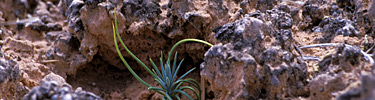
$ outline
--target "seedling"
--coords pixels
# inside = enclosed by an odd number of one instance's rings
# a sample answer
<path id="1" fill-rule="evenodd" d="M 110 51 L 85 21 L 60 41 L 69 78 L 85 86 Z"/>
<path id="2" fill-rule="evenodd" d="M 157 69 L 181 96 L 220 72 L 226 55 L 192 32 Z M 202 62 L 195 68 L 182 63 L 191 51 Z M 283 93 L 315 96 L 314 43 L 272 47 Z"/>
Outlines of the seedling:
<path id="1" fill-rule="evenodd" d="M 187 89 L 193 91 L 197 98 L 198 99 L 200 99 L 201 95 L 201 90 L 199 85 L 195 80 L 190 78 L 184 79 L 182 79 L 196 68 L 193 68 L 188 71 L 178 78 L 177 75 L 178 71 L 180 68 L 183 61 L 183 60 L 180 61 L 178 65 L 177 64 L 177 52 L 175 53 L 174 58 L 173 65 L 171 65 L 171 59 L 170 59 L 173 51 L 179 44 L 190 41 L 203 43 L 209 45 L 209 46 L 213 46 L 213 45 L 205 41 L 197 39 L 184 39 L 176 43 L 171 49 L 168 53 L 168 57 L 165 63 L 163 63 L 163 56 L 161 52 L 160 63 L 160 67 L 161 65 L 160 71 L 151 58 L 150 61 L 153 67 L 152 71 L 130 51 L 124 43 L 120 36 L 118 29 L 116 14 L 116 8 L 114 11 L 114 15 L 115 21 L 116 22 L 112 23 L 113 29 L 113 33 L 116 50 L 122 61 L 134 77 L 144 85 L 148 87 L 149 90 L 152 90 L 163 95 L 162 100 L 167 99 L 169 100 L 176 99 L 180 100 L 179 93 L 185 96 L 191 100 L 193 100 L 194 99 L 185 92 L 183 90 Z M 129 54 L 144 68 L 146 69 L 148 73 L 150 73 L 160 85 L 160 87 L 154 87 L 150 85 L 141 79 L 132 69 L 123 57 L 119 49 L 119 47 L 117 43 L 117 39 L 118 39 L 127 52 Z M 188 83 L 194 87 L 188 86 L 180 86 L 184 83 Z M 197 88 L 198 92 L 196 90 Z"/>

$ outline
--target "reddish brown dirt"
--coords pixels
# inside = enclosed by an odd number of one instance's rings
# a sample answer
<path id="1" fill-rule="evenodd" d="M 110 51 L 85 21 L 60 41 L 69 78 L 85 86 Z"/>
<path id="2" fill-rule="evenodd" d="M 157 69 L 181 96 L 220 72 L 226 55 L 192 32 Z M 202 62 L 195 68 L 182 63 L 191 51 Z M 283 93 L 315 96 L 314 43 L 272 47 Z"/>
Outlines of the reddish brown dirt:
<path id="1" fill-rule="evenodd" d="M 113 42 L 112 27 L 114 9 L 116 7 L 120 33 L 129 49 L 147 65 L 150 65 L 148 58 L 158 62 L 161 50 L 164 56 L 172 46 L 180 40 L 187 38 L 201 39 L 215 44 L 215 49 L 199 43 L 183 43 L 175 50 L 179 53 L 178 60 L 185 59 L 180 72 L 185 72 L 192 68 L 197 68 L 187 77 L 196 79 L 199 84 L 202 78 L 204 82 L 204 97 L 209 100 L 250 99 L 341 99 L 345 98 L 368 99 L 375 99 L 370 95 L 375 93 L 371 83 L 374 79 L 371 73 L 372 67 L 356 50 L 369 51 L 368 55 L 375 51 L 370 49 L 374 44 L 374 26 L 372 18 L 374 6 L 371 0 L 359 0 L 355 1 L 335 0 L 236 0 L 197 1 L 193 0 L 1 0 L 0 5 L 0 43 L 1 49 L 0 62 L 0 99 L 21 99 L 35 87 L 41 85 L 43 78 L 51 73 L 55 73 L 60 76 L 75 89 L 82 87 L 83 90 L 91 92 L 103 99 L 152 100 L 161 100 L 161 95 L 149 90 L 133 77 L 125 67 L 118 56 Z M 298 51 L 294 49 L 293 44 L 299 47 L 320 43 L 343 43 L 358 47 L 352 48 L 340 46 L 332 47 L 301 49 L 303 56 L 311 56 L 320 58 L 320 61 L 302 60 Z M 140 77 L 153 86 L 157 86 L 157 82 L 121 47 L 121 51 L 125 58 Z M 370 88 L 370 92 L 365 92 L 366 88 Z M 187 94 L 194 95 L 189 90 Z M 293 35 L 287 35 L 288 31 Z"/>

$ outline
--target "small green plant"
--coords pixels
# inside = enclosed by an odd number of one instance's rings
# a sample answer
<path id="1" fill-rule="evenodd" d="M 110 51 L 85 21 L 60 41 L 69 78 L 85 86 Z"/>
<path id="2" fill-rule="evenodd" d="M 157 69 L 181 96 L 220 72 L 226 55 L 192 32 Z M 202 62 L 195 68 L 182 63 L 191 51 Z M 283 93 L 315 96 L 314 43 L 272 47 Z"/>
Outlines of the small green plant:
<path id="1" fill-rule="evenodd" d="M 213 45 L 205 41 L 197 39 L 185 39 L 178 42 L 174 45 L 168 53 L 168 57 L 165 63 L 163 63 L 163 56 L 161 52 L 160 63 L 161 68 L 159 72 L 159 70 L 155 63 L 154 63 L 152 59 L 150 59 L 150 61 L 153 67 L 152 71 L 130 51 L 124 43 L 119 34 L 117 23 L 116 12 L 116 8 L 114 11 L 114 16 L 115 20 L 114 25 L 112 22 L 113 30 L 114 40 L 117 52 L 126 67 L 136 79 L 146 86 L 147 86 L 149 90 L 152 90 L 163 95 L 163 99 L 167 99 L 169 100 L 176 99 L 180 100 L 180 98 L 177 94 L 181 93 L 191 100 L 193 100 L 194 99 L 185 92 L 183 90 L 187 89 L 193 91 L 198 99 L 200 99 L 201 95 L 201 90 L 199 85 L 195 80 L 190 78 L 184 79 L 182 79 L 196 68 L 193 68 L 188 71 L 184 74 L 178 78 L 177 75 L 178 71 L 180 68 L 183 61 L 183 60 L 180 61 L 178 65 L 177 64 L 177 52 L 175 53 L 174 58 L 173 65 L 171 65 L 171 59 L 170 59 L 173 51 L 179 44 L 190 41 L 198 42 L 206 44 L 210 46 L 212 46 Z M 151 86 L 140 78 L 132 69 L 123 57 L 119 49 L 119 47 L 117 43 L 117 39 L 118 39 L 127 52 L 129 54 L 143 67 L 151 74 L 160 85 L 160 87 L 155 87 Z M 193 87 L 189 86 L 181 86 L 183 83 L 187 83 L 193 86 Z M 198 92 L 193 88 L 194 87 L 198 90 Z"/>

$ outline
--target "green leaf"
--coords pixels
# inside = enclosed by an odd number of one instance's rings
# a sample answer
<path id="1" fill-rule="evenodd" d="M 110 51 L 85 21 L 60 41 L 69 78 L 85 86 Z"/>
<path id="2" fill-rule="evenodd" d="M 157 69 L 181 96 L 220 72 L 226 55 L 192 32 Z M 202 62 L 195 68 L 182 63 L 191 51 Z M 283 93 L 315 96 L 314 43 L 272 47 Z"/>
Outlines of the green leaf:
<path id="1" fill-rule="evenodd" d="M 163 89 L 167 89 L 165 82 L 163 82 L 163 81 L 159 79 L 155 79 L 161 86 Z"/>
<path id="2" fill-rule="evenodd" d="M 176 100 L 181 100 L 179 96 L 177 95 L 174 96 L 178 99 Z"/>
<path id="3" fill-rule="evenodd" d="M 173 76 L 175 79 L 176 77 L 182 63 L 184 60 L 185 59 L 182 59 L 179 64 L 176 70 L 175 71 L 174 75 Z"/>
<path id="4" fill-rule="evenodd" d="M 179 89 L 181 90 L 188 89 L 193 91 L 197 97 L 198 98 L 200 98 L 200 94 L 197 93 L 192 87 L 188 86 L 184 86 Z"/>
<path id="5" fill-rule="evenodd" d="M 179 88 L 182 83 L 186 82 L 192 85 L 196 88 L 198 89 L 199 93 L 198 97 L 199 96 L 200 97 L 201 90 L 198 84 L 194 79 L 188 78 L 189 79 L 180 80 L 175 82 L 172 86 L 172 87 L 175 86 L 173 91 L 175 91 L 179 89 L 181 88 Z M 177 83 L 177 87 L 176 85 Z"/>
<path id="6" fill-rule="evenodd" d="M 166 93 L 165 96 L 166 97 L 170 100 L 171 100 L 173 99 L 169 96 L 170 95 Z"/>
<path id="7" fill-rule="evenodd" d="M 182 79 L 184 77 L 195 69 L 196 68 L 193 68 L 181 76 L 178 80 Z"/>
<path id="8" fill-rule="evenodd" d="M 162 89 L 158 87 L 148 87 L 149 90 L 156 90 L 166 92 L 166 90 L 164 89 Z"/>
<path id="9" fill-rule="evenodd" d="M 183 82 L 182 81 L 178 81 L 174 83 L 175 84 L 171 86 L 175 86 L 176 83 L 177 85 L 178 86 L 174 87 L 174 90 L 172 91 L 174 91 L 178 90 L 180 86 L 181 86 Z"/>
<path id="10" fill-rule="evenodd" d="M 162 78 L 163 76 L 163 81 L 166 82 L 166 78 L 165 80 L 166 77 L 166 74 L 165 69 L 163 65 L 163 59 L 162 61 L 163 55 L 161 51 L 161 53 L 160 61 L 162 76 L 163 74 Z"/>
<path id="11" fill-rule="evenodd" d="M 165 95 L 164 97 L 163 95 L 162 100 L 166 100 Z"/>
<path id="12" fill-rule="evenodd" d="M 189 78 L 188 79 L 184 79 L 180 81 L 183 82 L 185 82 L 190 84 L 194 86 L 195 88 L 199 90 L 200 93 L 201 91 L 199 84 L 193 79 Z M 178 88 L 177 86 L 176 88 Z"/>
<path id="13" fill-rule="evenodd" d="M 168 64 L 166 64 L 165 68 L 166 66 L 166 74 L 169 79 L 169 82 L 173 82 L 174 81 L 172 76 L 171 73 L 170 65 Z M 171 83 L 168 84 L 171 85 Z M 167 60 L 167 62 L 168 62 L 168 61 Z"/>
<path id="14" fill-rule="evenodd" d="M 175 79 L 176 67 L 177 57 L 177 53 L 176 51 L 173 64 L 172 73 L 173 74 L 172 78 Z"/>
<path id="15" fill-rule="evenodd" d="M 149 59 L 153 67 L 156 71 L 159 77 L 163 77 L 162 76 L 156 65 L 151 58 Z"/>
<path id="16" fill-rule="evenodd" d="M 167 76 L 166 78 L 167 82 L 166 83 L 167 89 L 168 89 L 172 88 L 169 86 L 171 86 L 170 81 Z"/>
<path id="17" fill-rule="evenodd" d="M 176 90 L 176 92 L 178 92 L 184 95 L 190 99 L 191 100 L 192 100 L 194 99 L 185 92 L 180 90 Z"/>

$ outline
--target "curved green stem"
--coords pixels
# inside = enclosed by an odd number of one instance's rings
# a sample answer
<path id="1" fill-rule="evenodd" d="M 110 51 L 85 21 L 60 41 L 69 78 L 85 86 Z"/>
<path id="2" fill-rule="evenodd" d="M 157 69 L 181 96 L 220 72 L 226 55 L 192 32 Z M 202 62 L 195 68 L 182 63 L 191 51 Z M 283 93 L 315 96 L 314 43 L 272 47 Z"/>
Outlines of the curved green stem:
<path id="1" fill-rule="evenodd" d="M 191 41 L 196 42 L 203 43 L 210 46 L 210 47 L 214 46 L 212 44 L 206 41 L 197 39 L 184 39 L 182 40 L 181 40 L 174 45 L 171 49 L 168 54 L 168 59 L 170 59 L 172 52 L 178 45 L 182 43 Z"/>
<path id="2" fill-rule="evenodd" d="M 115 27 L 114 25 L 113 28 L 114 32 L 113 30 L 114 38 L 114 39 L 116 50 L 117 52 L 120 57 L 120 58 L 125 65 L 126 67 L 136 79 L 146 86 L 148 87 L 152 87 L 151 86 L 140 78 L 132 69 L 123 57 L 119 49 L 116 38 L 115 30 L 114 26 Z"/>
<path id="3" fill-rule="evenodd" d="M 143 62 L 130 51 L 124 43 L 123 40 L 122 40 L 118 30 L 117 20 L 116 13 L 116 8 L 114 11 L 115 16 L 114 14 L 115 20 L 115 24 L 116 28 L 115 26 L 116 29 L 117 37 L 120 42 L 127 52 L 129 54 L 140 64 L 141 64 L 141 66 L 145 68 L 153 77 L 157 77 L 156 76 Z"/>

